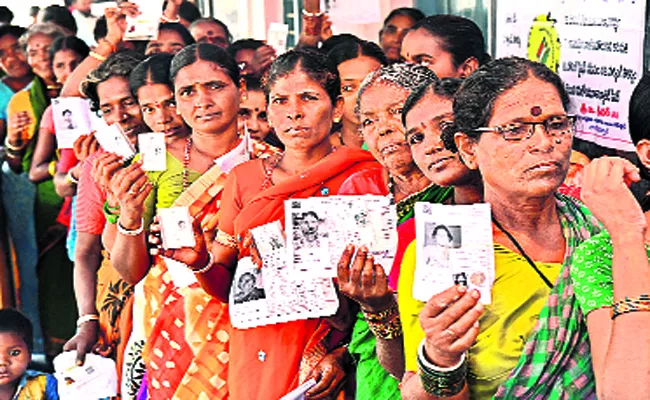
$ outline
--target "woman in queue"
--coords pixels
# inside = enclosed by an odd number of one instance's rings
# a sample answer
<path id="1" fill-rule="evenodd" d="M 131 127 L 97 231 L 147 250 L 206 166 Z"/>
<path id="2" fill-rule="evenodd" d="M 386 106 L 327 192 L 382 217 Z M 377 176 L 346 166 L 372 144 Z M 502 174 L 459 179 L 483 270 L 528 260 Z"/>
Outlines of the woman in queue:
<path id="1" fill-rule="evenodd" d="M 157 253 L 177 259 L 189 265 L 206 291 L 226 303 L 232 286 L 238 285 L 233 278 L 239 260 L 247 259 L 253 250 L 250 229 L 272 222 L 284 220 L 284 201 L 289 198 L 337 195 L 341 183 L 356 171 L 377 166 L 372 156 L 365 151 L 344 146 L 335 149 L 330 145 L 329 134 L 333 121 L 341 116 L 343 103 L 340 97 L 340 81 L 335 67 L 325 56 L 313 52 L 296 50 L 281 55 L 271 66 L 265 88 L 269 102 L 269 118 L 285 148 L 285 153 L 265 160 L 253 160 L 235 168 L 229 176 L 222 201 L 222 210 L 216 241 L 212 251 L 214 261 L 210 260 L 205 245 L 197 234 L 197 249 L 156 250 Z M 348 362 L 345 348 L 327 343 L 333 326 L 342 329 L 349 329 L 351 322 L 346 301 L 342 298 L 338 316 L 326 319 L 322 318 L 302 320 L 246 329 L 233 329 L 230 336 L 230 363 L 229 380 L 231 399 L 279 398 L 313 375 L 318 384 L 307 392 L 308 398 L 325 398 L 337 395 L 345 375 L 343 367 Z M 289 347 L 285 338 L 291 338 Z"/>
<path id="2" fill-rule="evenodd" d="M 457 15 L 431 15 L 417 22 L 406 35 L 402 44 L 401 53 L 404 60 L 425 66 L 433 71 L 441 78 L 449 77 L 466 78 L 480 66 L 490 61 L 491 57 L 485 52 L 485 40 L 481 31 L 472 20 Z"/>
<path id="3" fill-rule="evenodd" d="M 426 304 L 400 294 L 400 303 L 404 300 L 418 305 L 403 311 L 406 369 L 415 373 L 406 375 L 403 384 L 403 397 L 410 399 L 432 399 L 441 398 L 464 399 L 556 397 L 587 398 L 594 396 L 595 390 L 586 325 L 577 303 L 570 278 L 570 267 L 575 247 L 600 230 L 600 225 L 585 207 L 566 196 L 556 193 L 568 170 L 573 132 L 574 117 L 568 114 L 569 98 L 559 77 L 541 64 L 518 58 L 506 58 L 484 65 L 464 81 L 454 100 L 454 117 L 458 131 L 454 140 L 467 167 L 480 171 L 483 180 L 484 198 L 492 207 L 496 273 L 490 305 L 484 306 L 477 291 L 461 286 L 452 287 L 434 296 Z"/>
<path id="4" fill-rule="evenodd" d="M 174 206 L 188 206 L 194 218 L 199 221 L 203 230 L 213 232 L 219 220 L 223 183 L 233 167 L 250 158 L 264 158 L 276 153 L 269 145 L 252 142 L 252 153 L 248 153 L 248 143 L 238 136 L 237 119 L 241 95 L 238 67 L 225 51 L 209 43 L 187 46 L 172 59 L 167 55 L 156 55 L 140 64 L 131 74 L 131 89 L 137 97 L 143 112 L 143 117 L 151 129 L 158 130 L 167 123 L 168 133 L 177 134 L 179 129 L 186 129 L 177 144 L 168 144 L 167 167 L 164 172 L 145 172 L 137 162 L 116 173 L 110 183 L 121 207 L 117 224 L 108 225 L 104 235 L 115 237 L 111 248 L 113 265 L 127 281 L 133 284 L 143 282 L 144 300 L 141 307 L 136 294 L 135 312 L 143 316 L 146 345 L 143 356 L 147 369 L 147 392 L 154 398 L 184 398 L 203 393 L 210 398 L 228 397 L 227 374 L 230 325 L 226 307 L 206 294 L 186 268 L 161 257 L 150 258 L 146 237 L 153 216 L 157 210 Z M 177 278 L 184 273 L 192 279 L 183 283 Z M 192 129 L 189 136 L 183 120 Z M 177 277 L 170 281 L 167 276 Z"/>
<path id="5" fill-rule="evenodd" d="M 51 178 L 44 180 L 36 185 L 29 180 L 29 173 L 37 143 L 40 120 L 51 99 L 58 96 L 60 87 L 53 72 L 50 50 L 53 42 L 66 34 L 61 28 L 51 23 L 40 23 L 31 26 L 21 37 L 19 43 L 27 55 L 27 61 L 35 75 L 29 86 L 13 95 L 7 106 L 7 135 L 5 143 L 7 154 L 2 181 L 4 206 L 8 219 L 9 234 L 15 247 L 21 294 L 20 299 L 35 325 L 37 349 L 42 353 L 41 322 L 46 335 L 49 354 L 57 354 L 63 344 L 74 332 L 74 299 L 70 294 L 71 284 L 72 264 L 65 255 L 65 227 L 57 222 L 63 200 L 56 192 Z M 48 160 L 50 167 L 53 171 L 56 164 L 55 160 Z M 43 318 L 38 317 L 38 308 Z"/>
<path id="6" fill-rule="evenodd" d="M 335 121 L 335 131 L 332 135 L 333 146 L 346 145 L 361 148 L 363 144 L 363 138 L 361 134 L 359 117 L 355 111 L 357 97 L 361 84 L 366 76 L 388 63 L 386 57 L 380 48 L 374 43 L 360 40 L 356 41 L 350 40 L 335 46 L 327 55 L 336 65 L 341 79 L 341 91 L 344 101 L 343 114 L 340 121 Z"/>

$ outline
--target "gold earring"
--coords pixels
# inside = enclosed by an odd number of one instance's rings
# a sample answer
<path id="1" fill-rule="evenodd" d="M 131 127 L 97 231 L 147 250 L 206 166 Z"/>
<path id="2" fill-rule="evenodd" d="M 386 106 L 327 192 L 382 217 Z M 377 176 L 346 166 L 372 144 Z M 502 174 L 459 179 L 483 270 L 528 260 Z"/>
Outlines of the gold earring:
<path id="1" fill-rule="evenodd" d="M 333 120 L 334 123 L 340 123 L 341 119 L 340 117 L 335 117 Z"/>

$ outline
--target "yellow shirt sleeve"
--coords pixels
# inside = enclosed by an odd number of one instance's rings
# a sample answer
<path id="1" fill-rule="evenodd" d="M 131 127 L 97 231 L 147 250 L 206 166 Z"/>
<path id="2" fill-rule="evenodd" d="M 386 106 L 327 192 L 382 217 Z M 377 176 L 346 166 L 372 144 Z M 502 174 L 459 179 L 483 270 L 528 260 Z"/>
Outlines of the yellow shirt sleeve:
<path id="1" fill-rule="evenodd" d="M 426 304 L 413 298 L 413 288 L 416 260 L 416 251 L 415 240 L 405 250 L 400 269 L 400 274 L 398 286 L 398 303 L 403 329 L 404 350 L 405 358 L 405 366 L 407 371 L 417 371 L 418 369 L 416 357 L 419 344 L 425 335 L 421 327 L 419 320 L 419 313 Z"/>

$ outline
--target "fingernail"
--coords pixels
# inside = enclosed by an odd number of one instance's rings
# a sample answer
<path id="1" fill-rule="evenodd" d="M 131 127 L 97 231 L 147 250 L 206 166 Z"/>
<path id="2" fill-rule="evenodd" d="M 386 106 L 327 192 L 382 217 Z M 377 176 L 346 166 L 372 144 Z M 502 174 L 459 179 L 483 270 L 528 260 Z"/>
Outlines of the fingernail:
<path id="1" fill-rule="evenodd" d="M 465 293 L 467 291 L 467 287 L 463 285 L 457 285 L 457 289 L 459 293 Z"/>
<path id="2" fill-rule="evenodd" d="M 81 366 L 84 364 L 80 361 L 82 360 L 77 360 L 76 364 L 77 366 Z"/>
<path id="3" fill-rule="evenodd" d="M 476 299 L 480 298 L 480 294 L 478 290 L 475 289 L 471 291 L 471 293 L 472 297 Z"/>
<path id="4" fill-rule="evenodd" d="M 472 325 L 476 328 L 479 328 L 479 321 L 477 321 Z"/>
<path id="5" fill-rule="evenodd" d="M 474 308 L 478 313 L 479 311 L 479 313 L 483 311 L 484 307 L 482 303 L 477 303 L 477 304 Z"/>

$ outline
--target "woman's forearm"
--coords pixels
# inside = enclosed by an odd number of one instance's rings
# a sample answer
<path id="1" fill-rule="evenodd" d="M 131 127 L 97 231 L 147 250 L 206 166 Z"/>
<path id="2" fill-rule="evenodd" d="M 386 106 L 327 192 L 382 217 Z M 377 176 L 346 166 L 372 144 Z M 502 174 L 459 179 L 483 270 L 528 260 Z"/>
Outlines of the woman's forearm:
<path id="1" fill-rule="evenodd" d="M 151 261 L 146 240 L 146 231 L 136 236 L 128 236 L 117 232 L 114 237 L 114 241 L 110 250 L 112 265 L 124 280 L 133 285 L 139 282 L 145 277 L 151 266 Z M 142 221 L 135 221 L 127 224 L 124 228 L 131 229 L 135 229 Z M 112 224 L 107 224 L 107 229 L 116 229 L 116 225 Z"/>
<path id="2" fill-rule="evenodd" d="M 385 370 L 398 379 L 401 379 L 404 374 L 405 366 L 404 358 L 403 337 L 401 336 L 390 340 L 386 340 L 378 338 L 376 340 L 376 349 L 378 360 Z"/>
<path id="3" fill-rule="evenodd" d="M 605 358 L 602 376 L 601 391 L 603 399 L 623 399 L 638 398 L 639 393 L 650 393 L 650 312 L 633 312 L 620 315 L 612 321 L 611 336 Z M 642 294 L 650 294 L 650 269 L 644 243 L 644 237 L 643 233 L 628 232 L 617 233 L 611 232 L 613 247 L 613 267 L 614 297 L 615 301 L 628 297 L 636 297 Z"/>
<path id="4" fill-rule="evenodd" d="M 454 396 L 446 397 L 443 398 L 434 396 L 426 392 L 423 387 L 419 374 L 415 373 L 410 373 L 409 376 L 405 376 L 401 386 L 401 395 L 403 400 L 469 400 L 469 390 L 467 383 L 461 392 Z"/>
<path id="5" fill-rule="evenodd" d="M 101 245 L 100 236 L 83 232 L 78 232 L 75 250 L 75 259 L 73 276 L 74 282 L 74 289 L 79 315 L 96 314 L 96 289 L 97 275 L 101 262 Z"/>

